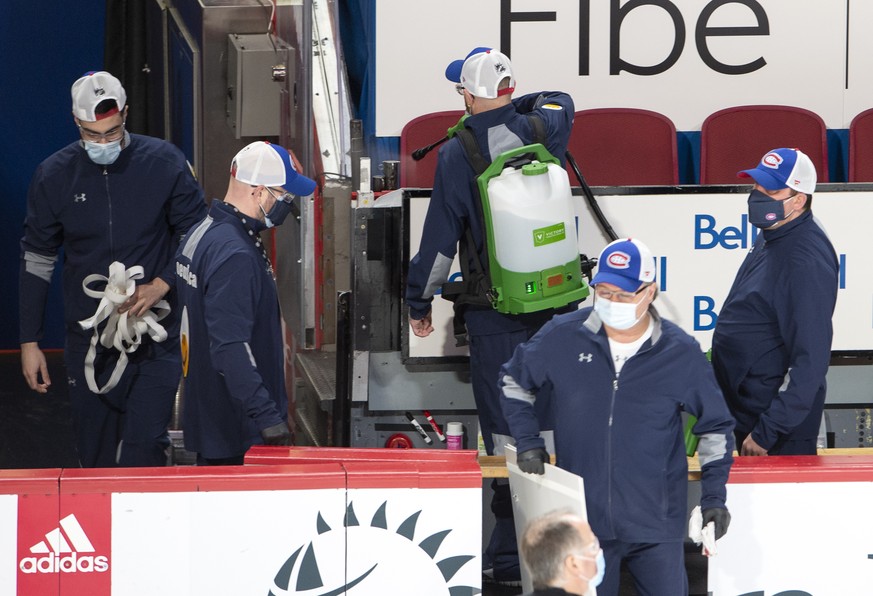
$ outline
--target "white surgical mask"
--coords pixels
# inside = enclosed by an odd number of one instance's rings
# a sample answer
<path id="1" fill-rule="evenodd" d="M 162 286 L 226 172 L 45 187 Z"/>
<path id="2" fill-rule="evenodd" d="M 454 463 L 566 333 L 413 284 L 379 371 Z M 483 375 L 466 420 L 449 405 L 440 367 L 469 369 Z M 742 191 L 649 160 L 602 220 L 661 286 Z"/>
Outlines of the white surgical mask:
<path id="1" fill-rule="evenodd" d="M 95 163 L 101 165 L 108 165 L 114 163 L 119 156 L 122 149 L 121 145 L 122 139 L 105 143 L 98 143 L 90 141 L 82 141 L 90 159 Z"/>
<path id="2" fill-rule="evenodd" d="M 615 329 L 624 330 L 631 328 L 642 319 L 642 315 L 638 317 L 636 314 L 636 310 L 642 299 L 638 302 L 623 303 L 595 297 L 594 310 L 598 315 L 604 324 Z"/>

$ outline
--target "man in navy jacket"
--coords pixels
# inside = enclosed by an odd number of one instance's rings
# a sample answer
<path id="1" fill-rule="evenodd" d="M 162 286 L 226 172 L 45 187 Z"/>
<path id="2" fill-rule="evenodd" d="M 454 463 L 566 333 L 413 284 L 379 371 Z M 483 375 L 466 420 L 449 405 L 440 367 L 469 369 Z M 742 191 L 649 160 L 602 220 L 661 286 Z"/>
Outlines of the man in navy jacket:
<path id="1" fill-rule="evenodd" d="M 808 156 L 796 149 L 780 148 L 767 153 L 756 168 L 740 172 L 738 176 L 751 178 L 756 182 L 748 200 L 749 221 L 761 230 L 739 270 L 718 318 L 713 336 L 713 364 L 717 379 L 736 421 L 736 440 L 741 455 L 815 455 L 826 394 L 826 375 L 830 360 L 833 330 L 832 319 L 838 288 L 838 260 L 830 240 L 811 212 L 811 203 L 817 180 L 815 168 Z"/>
<path id="2" fill-rule="evenodd" d="M 597 273 L 591 284 L 595 289 L 594 307 L 554 317 L 529 341 L 519 347 L 500 371 L 501 403 L 518 450 L 518 464 L 523 471 L 542 474 L 549 456 L 539 435 L 540 424 L 533 407 L 541 387 L 552 386 L 551 402 L 557 466 L 584 477 L 588 520 L 603 549 L 607 568 L 598 595 L 618 595 L 621 562 L 625 559 L 641 594 L 687 594 L 684 554 L 687 501 L 687 461 L 685 453 L 682 411 L 698 418 L 693 432 L 700 437 L 698 452 L 702 468 L 701 499 L 704 526 L 713 521 L 716 539 L 725 533 L 730 519 L 726 506 L 726 483 L 732 461 L 734 423 L 699 344 L 678 326 L 661 318 L 652 305 L 656 295 L 654 258 L 642 241 L 624 238 L 608 245 L 599 256 Z"/>
<path id="3" fill-rule="evenodd" d="M 103 71 L 88 73 L 72 85 L 73 117 L 82 139 L 56 152 L 39 165 L 29 187 L 24 235 L 21 241 L 20 300 L 20 336 L 23 374 L 31 389 L 46 394 L 51 383 L 44 355 L 39 347 L 49 286 L 61 247 L 64 251 L 63 284 L 66 329 L 65 360 L 80 462 L 83 467 L 140 466 L 166 465 L 169 440 L 167 429 L 179 383 L 181 366 L 178 345 L 178 322 L 173 304 L 173 257 L 180 238 L 206 213 L 203 193 L 181 151 L 165 141 L 125 131 L 127 111 L 125 90 L 115 77 Z M 143 316 L 165 296 L 170 302 L 170 315 L 161 321 L 169 336 L 161 343 L 147 336 L 132 354 L 115 388 L 99 395 L 89 390 L 84 367 L 92 334 L 78 324 L 96 313 L 99 301 L 84 294 L 82 283 L 88 275 L 107 275 L 111 263 L 118 261 L 127 268 L 142 266 L 144 280 L 117 310 L 135 317 Z M 95 345 L 95 381 L 103 387 L 119 356 L 117 349 Z"/>
<path id="4" fill-rule="evenodd" d="M 463 60 L 456 60 L 447 67 L 446 75 L 463 97 L 469 115 L 464 125 L 474 136 L 484 160 L 489 163 L 500 153 L 535 142 L 536 134 L 528 114 L 536 114 L 545 127 L 545 148 L 563 162 L 575 112 L 572 97 L 562 92 L 543 92 L 512 99 L 515 81 L 511 63 L 505 55 L 490 48 L 476 48 Z M 425 221 L 419 251 L 409 264 L 406 293 L 411 329 L 418 337 L 426 337 L 432 332 L 431 305 L 433 298 L 447 280 L 453 260 L 467 229 L 471 232 L 481 263 L 489 262 L 483 244 L 484 225 L 480 216 L 479 195 L 474 182 L 477 175 L 466 154 L 460 138 L 454 137 L 440 148 L 431 199 Z M 552 309 L 521 315 L 501 314 L 489 306 L 467 306 L 462 314 L 456 309 L 456 318 L 463 315 L 470 352 L 471 382 L 481 430 L 487 453 L 502 455 L 504 445 L 511 441 L 499 404 L 499 395 L 495 380 L 501 365 L 511 357 L 514 347 L 530 338 L 556 311 Z M 497 581 L 520 582 L 520 574 L 508 483 L 502 479 L 493 483 L 494 495 L 491 506 L 497 522 L 485 555 L 484 568 Z M 471 271 L 478 269 L 473 255 L 469 255 Z"/>
<path id="5" fill-rule="evenodd" d="M 197 454 L 198 465 L 242 465 L 245 453 L 253 444 L 290 445 L 284 369 L 285 355 L 280 309 L 272 266 L 260 238 L 260 232 L 281 224 L 292 209 L 293 195 L 302 196 L 313 194 L 315 182 L 297 173 L 286 149 L 260 140 L 246 146 L 233 159 L 227 193 L 223 201 L 214 198 L 207 217 L 191 231 L 176 257 L 176 284 L 183 313 L 182 334 L 185 393 L 183 428 L 186 449 Z"/>

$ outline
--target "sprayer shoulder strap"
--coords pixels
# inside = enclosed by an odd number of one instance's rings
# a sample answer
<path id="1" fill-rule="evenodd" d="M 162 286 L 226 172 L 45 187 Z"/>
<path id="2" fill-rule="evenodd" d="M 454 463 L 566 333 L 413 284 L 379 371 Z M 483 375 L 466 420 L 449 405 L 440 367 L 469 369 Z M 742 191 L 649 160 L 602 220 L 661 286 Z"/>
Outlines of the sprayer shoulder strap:
<path id="1" fill-rule="evenodd" d="M 478 143 L 472 132 L 466 128 L 462 128 L 455 133 L 461 141 L 462 146 L 478 178 L 491 164 L 483 156 Z M 533 144 L 541 144 L 545 147 L 546 139 L 546 131 L 544 121 L 536 114 L 530 113 L 526 115 L 533 129 Z"/>

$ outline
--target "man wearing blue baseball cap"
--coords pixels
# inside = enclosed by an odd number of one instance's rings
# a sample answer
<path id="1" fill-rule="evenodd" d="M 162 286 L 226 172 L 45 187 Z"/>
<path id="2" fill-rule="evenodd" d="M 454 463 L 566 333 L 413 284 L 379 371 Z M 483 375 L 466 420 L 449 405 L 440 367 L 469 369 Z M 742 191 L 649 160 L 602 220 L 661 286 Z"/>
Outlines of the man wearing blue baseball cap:
<path id="1" fill-rule="evenodd" d="M 253 444 L 290 445 L 284 369 L 285 352 L 279 304 L 272 264 L 259 234 L 282 223 L 294 208 L 294 198 L 312 195 L 317 183 L 297 172 L 287 150 L 261 140 L 247 145 L 233 158 L 227 192 L 223 201 L 214 198 L 208 216 L 190 232 L 176 256 L 176 284 L 182 310 L 182 344 L 185 391 L 183 422 L 185 449 L 196 454 L 198 465 L 242 465 L 245 453 Z"/>
<path id="2" fill-rule="evenodd" d="M 552 387 L 556 465 L 584 478 L 588 522 L 599 539 L 605 560 L 605 574 L 597 592 L 600 596 L 618 595 L 621 564 L 625 560 L 641 594 L 688 594 L 688 586 L 684 563 L 685 516 L 687 505 L 687 462 L 683 440 L 683 411 L 698 418 L 693 430 L 700 438 L 698 450 L 701 466 L 701 505 L 704 527 L 712 522 L 715 540 L 722 537 L 730 524 L 725 487 L 732 461 L 734 423 L 699 343 L 673 323 L 661 318 L 652 304 L 657 295 L 655 261 L 647 246 L 635 238 L 612 241 L 600 254 L 597 273 L 591 282 L 595 293 L 594 306 L 554 317 L 529 341 L 519 346 L 500 372 L 501 404 L 517 446 L 519 466 L 523 472 L 542 474 L 549 457 L 539 433 L 541 423 L 534 409 L 541 388 Z"/>
<path id="3" fill-rule="evenodd" d="M 778 148 L 765 154 L 757 167 L 739 172 L 737 176 L 753 179 L 754 185 L 748 199 L 749 222 L 761 230 L 740 268 L 718 317 L 712 340 L 712 360 L 716 376 L 736 421 L 736 441 L 741 455 L 776 455 L 815 454 L 825 399 L 832 335 L 832 318 L 838 289 L 838 260 L 830 240 L 811 212 L 812 195 L 816 186 L 816 170 L 809 157 L 796 148 Z"/>
<path id="4" fill-rule="evenodd" d="M 465 58 L 450 62 L 444 73 L 462 99 L 468 115 L 463 129 L 440 148 L 432 193 L 418 252 L 409 264 L 406 293 L 411 331 L 418 337 L 427 337 L 432 332 L 431 305 L 435 295 L 447 280 L 456 252 L 465 262 L 462 267 L 474 274 L 485 274 L 482 263 L 488 263 L 480 198 L 475 189 L 474 161 L 490 164 L 501 153 L 529 144 L 540 143 L 563 164 L 575 111 L 572 98 L 564 92 L 546 91 L 513 97 L 516 81 L 513 67 L 508 57 L 496 49 L 477 46 Z M 470 351 L 471 382 L 483 441 L 488 455 L 503 455 L 503 448 L 511 439 L 500 409 L 496 380 L 500 366 L 509 359 L 515 346 L 530 338 L 558 310 L 552 309 L 518 315 L 503 314 L 496 311 L 485 296 L 472 290 L 485 284 L 474 284 L 475 275 L 465 276 L 467 291 L 454 298 L 454 321 L 457 335 L 465 335 Z M 483 572 L 487 580 L 520 585 L 520 571 L 509 487 L 506 479 L 497 479 L 491 484 L 495 494 L 490 505 L 495 517 L 495 527 L 483 558 Z M 479 151 L 469 156 L 465 147 L 472 145 Z M 561 310 L 575 310 L 575 303 Z"/>

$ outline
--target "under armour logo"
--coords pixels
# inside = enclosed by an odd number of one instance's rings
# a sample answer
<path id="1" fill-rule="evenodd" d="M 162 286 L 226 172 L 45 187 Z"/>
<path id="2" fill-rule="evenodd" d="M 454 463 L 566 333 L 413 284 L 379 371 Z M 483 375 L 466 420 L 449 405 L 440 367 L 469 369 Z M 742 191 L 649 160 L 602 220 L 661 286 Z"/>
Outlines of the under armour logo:
<path id="1" fill-rule="evenodd" d="M 70 377 L 68 377 L 67 381 L 69 386 L 74 387 L 76 386 L 76 381 L 74 378 Z"/>
<path id="2" fill-rule="evenodd" d="M 579 362 L 588 362 L 588 363 L 592 362 L 593 357 L 593 353 L 580 353 L 579 356 Z"/>
<path id="3" fill-rule="evenodd" d="M 85 202 L 86 200 L 86 194 L 84 193 L 74 194 L 74 202 L 80 203 L 81 202 Z"/>

